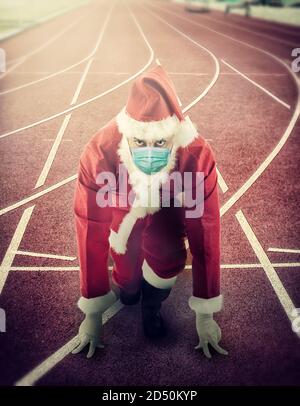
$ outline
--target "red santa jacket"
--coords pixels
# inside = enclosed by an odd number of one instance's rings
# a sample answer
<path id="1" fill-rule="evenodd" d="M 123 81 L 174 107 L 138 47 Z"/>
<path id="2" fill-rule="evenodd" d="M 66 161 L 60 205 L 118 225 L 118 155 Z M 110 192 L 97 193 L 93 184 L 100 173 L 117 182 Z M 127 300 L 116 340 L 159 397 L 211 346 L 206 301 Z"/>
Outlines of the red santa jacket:
<path id="1" fill-rule="evenodd" d="M 110 290 L 108 270 L 108 258 L 110 246 L 122 255 L 126 250 L 126 242 L 136 219 L 157 211 L 158 206 L 151 213 L 151 209 L 135 208 L 127 204 L 113 216 L 114 209 L 110 207 L 100 207 L 97 203 L 97 193 L 105 184 L 103 179 L 99 179 L 99 174 L 113 174 L 116 178 L 118 184 L 120 164 L 124 164 L 129 174 L 128 191 L 134 189 L 134 196 L 140 192 L 138 182 L 130 181 L 130 174 L 133 164 L 130 160 L 130 154 L 126 139 L 122 135 L 117 120 L 113 119 L 94 136 L 86 146 L 81 156 L 75 195 L 75 215 L 80 267 L 81 295 L 85 298 L 95 298 L 106 294 Z M 195 309 L 200 306 L 204 312 L 209 313 L 220 310 L 222 299 L 220 292 L 220 220 L 217 178 L 215 158 L 210 146 L 202 137 L 197 134 L 180 146 L 174 147 L 169 166 L 164 172 L 160 186 L 165 181 L 164 175 L 175 170 L 183 174 L 187 172 L 195 173 L 202 172 L 204 176 L 204 209 L 202 217 L 185 217 L 185 227 L 190 249 L 192 256 L 193 296 L 190 300 L 190 306 Z M 193 210 L 190 206 L 187 210 Z"/>

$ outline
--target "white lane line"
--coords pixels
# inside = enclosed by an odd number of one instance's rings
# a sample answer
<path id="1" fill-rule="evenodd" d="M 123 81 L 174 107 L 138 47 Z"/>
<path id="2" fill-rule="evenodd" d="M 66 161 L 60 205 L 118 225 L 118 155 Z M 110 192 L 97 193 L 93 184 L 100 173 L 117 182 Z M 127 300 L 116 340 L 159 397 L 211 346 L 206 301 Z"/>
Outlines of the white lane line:
<path id="1" fill-rule="evenodd" d="M 257 238 L 248 222 L 241 210 L 236 213 L 236 217 L 252 248 L 256 255 L 264 270 L 266 275 L 270 282 L 287 316 L 292 323 L 295 318 L 293 314 L 293 310 L 295 309 L 295 306 L 283 285 L 270 261 L 268 257 Z M 300 332 L 298 335 L 300 336 Z"/>
<path id="2" fill-rule="evenodd" d="M 296 107 L 293 114 L 290 122 L 283 135 L 276 146 L 263 162 L 259 166 L 256 170 L 248 179 L 224 204 L 220 210 L 221 217 L 241 198 L 254 183 L 261 175 L 281 150 L 292 132 L 295 126 L 299 116 L 300 112 L 300 104 L 299 91 L 298 93 L 298 98 Z"/>
<path id="3" fill-rule="evenodd" d="M 72 69 L 80 65 L 94 56 L 96 52 L 99 39 L 101 35 L 102 29 L 101 30 L 99 36 L 93 49 L 86 57 L 71 65 L 70 65 L 63 69 L 49 74 L 45 77 L 32 81 L 26 83 L 22 85 L 12 88 L 0 92 L 0 96 L 17 91 L 18 90 L 31 86 L 59 75 L 67 72 L 70 74 L 74 74 L 83 73 L 80 71 L 76 71 L 68 72 Z M 126 72 L 119 72 L 115 73 L 111 72 L 104 72 L 103 73 L 108 74 L 126 74 Z M 49 72 L 27 72 L 30 74 L 46 74 Z M 14 74 L 19 73 L 17 74 L 22 74 L 22 72 L 17 72 Z M 92 74 L 97 73 L 101 73 L 103 72 L 93 72 Z M 99 58 L 94 58 L 94 61 L 98 59 Z"/>
<path id="4" fill-rule="evenodd" d="M 9 272 L 9 268 L 14 260 L 15 256 L 22 238 L 30 219 L 33 212 L 35 205 L 25 210 L 17 227 L 17 238 L 13 237 L 13 238 L 4 258 L 4 265 L 8 268 L 1 273 L 0 288 L 0 293 L 1 293 L 7 278 Z M 60 131 L 53 145 L 47 160 L 35 187 L 36 188 L 40 186 L 44 183 L 46 179 L 52 164 L 59 144 L 62 136 L 71 116 L 69 114 L 65 119 L 61 128 L 62 131 Z M 80 80 L 79 85 L 82 86 L 82 85 Z M 112 9 L 111 7 L 110 11 L 111 13 Z M 109 12 L 108 18 L 110 14 Z"/>
<path id="5" fill-rule="evenodd" d="M 14 386 L 32 386 L 47 373 L 63 360 L 66 356 L 70 354 L 73 349 L 77 346 L 78 342 L 77 336 L 75 336 L 58 350 L 50 356 L 35 368 L 15 383 Z M 122 309 L 123 306 L 119 300 L 107 310 L 103 313 L 102 320 L 104 324 L 118 312 Z"/>
<path id="6" fill-rule="evenodd" d="M 9 273 L 9 269 L 13 262 L 16 254 L 18 250 L 19 245 L 22 239 L 32 214 L 35 206 L 32 206 L 24 211 L 15 232 L 10 245 L 6 253 L 1 265 L 2 271 L 0 277 L 0 293 L 1 293 Z M 71 115 L 67 115 L 64 120 L 61 128 L 51 149 L 50 153 L 38 180 L 35 186 L 37 188 L 42 185 L 43 185 L 47 177 L 55 156 L 57 150 L 64 132 L 67 126 Z M 83 82 L 81 79 L 75 93 L 75 97 L 79 95 L 78 88 L 80 92 Z M 107 18 L 107 22 L 110 15 L 112 8 L 111 8 Z M 86 69 L 83 74 L 84 79 L 86 76 Z M 106 24 L 103 25 L 106 27 Z M 87 64 L 90 66 L 90 63 Z M 104 32 L 104 28 L 102 32 Z"/>
<path id="7" fill-rule="evenodd" d="M 14 204 L 0 210 L 0 216 L 1 216 L 34 200 L 62 186 L 76 179 L 78 175 L 75 174 L 49 187 L 26 198 L 25 198 L 18 202 Z M 154 56 L 154 52 L 149 43 L 143 31 L 142 30 L 140 25 L 131 11 L 130 12 L 131 16 L 134 21 L 150 52 L 148 61 L 143 68 L 142 68 L 136 73 L 124 81 L 103 93 L 93 98 L 93 100 L 97 99 L 119 88 L 134 79 L 138 76 L 150 66 L 153 60 Z M 90 101 L 85 101 L 87 102 L 81 103 L 81 105 L 86 104 Z M 68 109 L 70 110 L 75 109 L 74 108 Z M 63 114 L 60 113 L 59 116 Z"/>
<path id="8" fill-rule="evenodd" d="M 268 251 L 271 252 L 276 252 L 287 253 L 300 254 L 300 250 L 299 249 L 295 249 L 279 248 L 268 248 Z"/>
<path id="9" fill-rule="evenodd" d="M 93 61 L 93 58 L 91 58 L 88 62 L 81 77 L 80 81 L 75 92 L 71 102 L 70 104 L 73 105 L 77 102 L 78 98 L 83 86 L 84 82 L 89 71 L 91 65 Z M 109 18 L 108 17 L 106 21 L 104 24 L 103 29 L 101 33 L 101 38 L 102 40 L 103 36 L 106 26 L 108 22 Z"/>
<path id="10" fill-rule="evenodd" d="M 18 224 L 9 246 L 3 259 L 1 264 L 0 281 L 0 295 L 2 291 L 9 273 L 9 271 L 14 260 L 16 254 L 15 253 L 18 249 L 21 242 L 28 223 L 32 213 L 35 206 L 32 206 L 26 209 L 25 209 Z"/>
<path id="11" fill-rule="evenodd" d="M 68 355 L 78 344 L 78 340 L 77 336 L 75 336 L 58 350 L 49 357 L 35 368 L 15 383 L 14 386 L 32 386 L 49 371 L 52 369 Z"/>
<path id="12" fill-rule="evenodd" d="M 208 53 L 212 58 L 214 62 L 215 66 L 215 73 L 213 78 L 211 82 L 199 96 L 195 99 L 187 106 L 182 110 L 184 114 L 185 113 L 201 100 L 210 90 L 214 85 L 219 77 L 220 71 L 220 66 L 218 61 L 216 57 L 210 50 L 203 46 L 181 31 L 158 16 L 147 9 L 147 12 L 155 16 L 155 18 L 159 20 L 168 26 L 183 37 L 191 42 L 198 47 L 199 47 Z M 228 190 L 229 189 L 223 177 L 217 169 L 218 177 L 218 182 L 221 189 L 224 194 Z"/>
<path id="13" fill-rule="evenodd" d="M 100 74 L 107 75 L 127 75 L 131 73 L 129 72 L 115 72 L 101 71 L 97 71 L 93 70 L 95 71 L 89 72 L 89 75 L 102 75 Z M 58 72 L 52 72 L 52 73 L 47 71 L 39 72 L 38 71 L 32 72 L 27 72 L 21 71 L 23 72 L 15 72 L 15 75 L 48 75 L 54 73 L 58 74 L 56 73 Z M 73 70 L 70 72 L 68 72 L 66 73 L 70 75 L 80 74 L 83 72 L 80 70 Z M 94 58 L 94 62 L 95 61 L 99 60 L 99 58 Z M 82 63 L 83 63 L 83 61 L 79 62 Z"/>
<path id="14" fill-rule="evenodd" d="M 21 75 L 19 76 L 26 75 L 51 75 L 54 73 L 58 73 L 56 72 L 45 71 L 41 72 L 37 71 L 33 72 L 18 71 L 20 72 L 15 72 L 15 75 Z M 89 75 L 128 75 L 131 73 L 129 72 L 113 72 L 97 71 L 93 70 L 95 71 L 89 73 Z M 82 70 L 72 70 L 72 72 L 67 72 L 68 75 L 77 75 L 78 73 L 82 73 Z M 99 58 L 94 58 L 94 62 L 95 61 L 99 60 Z M 83 61 L 80 62 L 83 63 Z"/>
<path id="15" fill-rule="evenodd" d="M 287 34 L 293 36 L 299 36 L 300 34 L 299 30 L 298 32 L 280 28 L 278 27 L 274 27 L 266 25 L 265 23 L 259 24 L 255 22 L 251 19 L 251 26 L 258 27 L 264 29 L 270 29 L 271 31 L 275 31 L 275 32 Z M 243 22 L 242 20 L 239 22 L 235 23 L 231 20 L 230 24 L 228 23 L 226 24 L 235 26 L 240 27 Z M 208 18 L 215 20 L 215 21 L 219 21 L 219 20 L 214 18 L 211 16 Z M 274 36 L 273 35 L 274 40 L 277 40 L 278 37 Z M 253 33 L 256 31 L 251 30 L 251 33 Z M 250 22 L 249 20 L 246 22 Z"/>
<path id="16" fill-rule="evenodd" d="M 223 177 L 218 169 L 219 168 L 216 168 L 218 179 L 218 183 L 223 193 L 226 193 L 228 191 L 228 187 Z"/>
<path id="17" fill-rule="evenodd" d="M 76 11 L 76 9 L 83 8 L 87 8 L 82 6 L 88 6 L 89 1 L 86 2 L 82 2 L 78 5 L 74 7 L 74 5 L 69 7 L 66 7 L 58 11 L 49 14 L 44 17 L 37 20 L 37 24 L 33 26 L 29 27 L 30 28 L 35 28 L 42 24 L 43 23 L 48 23 L 48 22 L 56 17 L 62 17 L 65 13 L 65 16 L 68 12 L 70 15 L 72 11 Z M 11 64 L 27 56 L 28 54 L 29 53 L 25 53 L 25 54 L 9 59 L 8 64 Z M 94 11 L 88 11 L 83 15 L 86 15 Z M 28 52 L 35 52 L 36 48 Z M 43 44 L 38 47 L 45 45 Z"/>
<path id="18" fill-rule="evenodd" d="M 227 269 L 244 268 L 259 268 L 264 266 L 261 264 L 257 264 L 253 263 L 255 264 L 227 264 L 221 265 L 221 268 Z M 291 268 L 300 267 L 300 262 L 289 262 L 287 263 L 272 263 L 272 266 L 275 268 Z"/>
<path id="19" fill-rule="evenodd" d="M 21 58 L 13 65 L 2 74 L 0 76 L 0 80 L 7 76 L 9 74 L 19 66 L 24 63 L 27 59 L 34 55 L 43 50 L 54 42 L 61 37 L 68 31 L 74 27 L 76 25 L 89 14 L 91 13 L 90 11 L 81 16 L 66 27 L 58 33 L 52 37 L 39 47 L 25 55 Z"/>
<path id="20" fill-rule="evenodd" d="M 295 47 L 299 46 L 299 43 L 292 41 L 280 38 L 281 37 L 275 37 L 271 35 L 252 30 L 241 26 L 242 25 L 235 25 L 234 28 L 240 31 L 251 33 L 251 35 L 255 35 L 269 40 L 274 41 L 277 43 L 281 43 L 285 45 L 287 45 L 291 47 Z M 207 20 L 210 21 L 218 21 L 219 24 L 226 25 L 226 26 L 233 27 L 233 25 L 228 23 L 205 16 L 202 16 L 202 18 Z"/>
<path id="21" fill-rule="evenodd" d="M 178 95 L 177 96 L 178 102 L 180 107 L 182 107 L 182 103 Z"/>
<path id="22" fill-rule="evenodd" d="M 74 261 L 77 257 L 73 257 L 69 256 L 52 254 L 46 253 L 39 253 L 28 251 L 18 250 L 13 252 L 16 254 L 25 256 L 38 257 L 45 258 L 58 259 L 70 261 Z"/>
<path id="23" fill-rule="evenodd" d="M 61 126 L 58 132 L 55 140 L 53 144 L 52 145 L 51 149 L 45 162 L 42 170 L 38 178 L 34 188 L 36 189 L 43 185 L 44 185 L 45 182 L 56 155 L 58 149 L 65 131 L 69 123 L 71 116 L 71 114 L 67 114 L 69 115 L 65 116 Z"/>
<path id="24" fill-rule="evenodd" d="M 79 266 L 73 266 L 75 267 L 69 266 L 64 267 L 62 266 L 17 266 L 13 266 L 8 269 L 12 272 L 39 272 L 54 272 L 61 271 L 59 272 L 72 271 L 78 271 L 80 270 Z M 2 268 L 0 266 L 0 272 Z"/>
<path id="25" fill-rule="evenodd" d="M 23 199 L 16 203 L 12 205 L 0 210 L 0 216 L 1 216 L 9 212 L 26 204 L 62 186 L 76 179 L 78 175 L 76 174 L 74 175 L 69 177 L 51 186 L 28 197 Z"/>
<path id="26" fill-rule="evenodd" d="M 68 114 L 64 119 L 56 137 L 43 168 L 38 179 L 36 183 L 35 188 L 41 187 L 45 182 L 50 170 L 61 142 L 66 129 L 69 123 L 72 114 Z M 74 105 L 77 101 L 90 68 L 93 61 L 92 57 L 88 62 L 81 76 L 81 77 L 71 101 L 71 105 Z M 109 12 L 104 23 L 99 37 L 95 47 L 95 52 L 97 51 L 100 45 L 107 26 L 112 12 L 112 6 Z"/>
<path id="27" fill-rule="evenodd" d="M 251 72 L 247 72 L 247 75 L 253 76 L 266 77 L 278 77 L 287 76 L 287 74 L 285 73 L 271 73 Z M 175 75 L 194 76 L 210 76 L 210 74 L 208 73 L 204 73 L 186 72 L 168 72 L 169 75 Z M 231 76 L 236 75 L 239 73 L 231 72 L 220 72 L 220 75 L 227 75 Z"/>
<path id="28" fill-rule="evenodd" d="M 42 139 L 42 141 L 47 141 L 47 142 L 51 141 L 51 142 L 55 140 L 52 138 L 53 139 L 49 138 L 47 139 Z M 62 141 L 67 142 L 73 142 L 73 140 L 71 139 L 65 139 Z"/>
<path id="29" fill-rule="evenodd" d="M 220 213 L 222 217 L 238 200 L 239 200 L 260 176 L 282 149 L 293 130 L 300 114 L 300 91 L 299 80 L 296 74 L 291 70 L 290 65 L 286 65 L 286 63 L 275 55 L 265 50 L 217 31 L 197 22 L 193 21 L 174 13 L 165 10 L 166 13 L 177 16 L 179 18 L 195 25 L 200 26 L 211 32 L 252 49 L 256 51 L 260 52 L 274 60 L 286 69 L 293 79 L 296 85 L 297 91 L 297 102 L 291 119 L 284 133 L 278 143 L 273 150 L 250 177 L 228 200 L 221 208 Z"/>
<path id="30" fill-rule="evenodd" d="M 155 59 L 157 65 L 161 65 L 161 64 L 158 58 Z"/>
<path id="31" fill-rule="evenodd" d="M 202 13 L 201 18 L 201 19 L 205 19 L 209 21 L 215 21 L 222 25 L 224 25 L 228 26 L 232 28 L 235 28 L 241 31 L 248 32 L 254 35 L 263 37 L 268 39 L 277 43 L 282 43 L 286 45 L 291 45 L 289 46 L 295 47 L 299 46 L 299 43 L 288 40 L 286 40 L 276 36 L 274 36 L 256 31 L 240 26 L 242 25 L 241 23 L 233 24 L 214 18 L 210 16 L 204 16 Z M 298 35 L 300 34 L 296 33 L 292 35 Z M 166 11 L 162 6 L 161 8 Z M 286 33 L 291 34 L 290 32 L 286 32 Z"/>
<path id="32" fill-rule="evenodd" d="M 205 29 L 218 34 L 219 35 L 230 39 L 243 44 L 247 44 L 250 47 L 257 48 L 255 49 L 260 49 L 255 46 L 241 40 L 234 38 L 229 35 L 219 31 L 199 22 L 192 19 L 187 18 L 182 16 L 177 13 L 170 11 L 162 7 L 152 5 L 152 6 L 157 8 L 160 12 L 163 11 L 166 13 L 171 14 L 181 19 L 185 20 L 191 24 L 197 25 L 202 27 Z M 266 52 L 268 51 L 263 51 Z"/>
<path id="33" fill-rule="evenodd" d="M 285 107 L 285 108 L 290 109 L 291 107 L 290 105 L 286 103 L 282 100 L 269 91 L 259 84 L 251 79 L 227 62 L 225 60 L 221 59 L 222 62 L 231 69 L 245 79 L 261 90 L 276 101 Z"/>
<path id="34" fill-rule="evenodd" d="M 157 19 L 169 27 L 173 30 L 196 46 L 200 48 L 206 52 L 211 56 L 214 61 L 216 70 L 213 78 L 210 83 L 198 97 L 194 99 L 191 103 L 182 110 L 183 113 L 185 113 L 195 105 L 203 98 L 206 96 L 206 95 L 214 85 L 219 77 L 220 69 L 219 63 L 217 59 L 213 53 L 207 48 L 202 45 L 183 32 L 178 29 L 174 26 L 158 16 L 154 13 L 143 7 L 140 7 L 150 14 L 152 14 Z"/>
<path id="35" fill-rule="evenodd" d="M 9 268 L 9 271 L 16 272 L 51 272 L 49 271 L 60 272 L 70 271 L 72 272 L 81 270 L 79 266 L 68 266 L 64 267 L 60 266 L 54 267 L 56 266 L 13 266 Z M 259 263 L 246 263 L 244 264 L 221 264 L 221 269 L 243 269 L 262 268 L 263 266 Z M 272 263 L 273 268 L 296 268 L 300 267 L 300 262 L 290 262 L 286 263 L 282 262 L 283 263 Z M 185 268 L 187 270 L 191 270 L 193 265 L 186 265 Z M 109 270 L 112 270 L 112 267 L 110 265 Z M 0 266 L 0 272 L 2 269 Z M 186 248 L 189 249 L 188 245 Z M 63 259 L 62 257 L 58 259 Z"/>
<path id="36" fill-rule="evenodd" d="M 131 11 L 129 11 L 134 21 L 150 52 L 149 60 L 138 72 L 111 88 L 98 95 L 67 109 L 58 113 L 41 120 L 35 122 L 26 126 L 8 132 L 0 135 L 0 139 L 4 138 L 10 135 L 16 134 L 44 123 L 52 120 L 59 117 L 67 114 L 86 105 L 99 99 L 109 94 L 123 86 L 133 80 L 148 68 L 151 64 L 153 60 L 154 56 L 154 52 L 149 43 L 143 31 L 142 30 L 140 25 Z"/>

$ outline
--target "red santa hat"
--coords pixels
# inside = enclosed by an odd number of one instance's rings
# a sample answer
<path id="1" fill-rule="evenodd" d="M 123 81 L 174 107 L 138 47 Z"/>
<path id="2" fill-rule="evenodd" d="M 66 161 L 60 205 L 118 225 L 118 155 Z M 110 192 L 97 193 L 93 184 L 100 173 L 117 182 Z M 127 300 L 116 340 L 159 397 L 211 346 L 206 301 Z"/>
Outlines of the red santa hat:
<path id="1" fill-rule="evenodd" d="M 117 116 L 117 122 L 119 130 L 126 138 L 136 138 L 149 141 L 155 141 L 163 138 L 167 139 L 174 135 L 173 143 L 178 146 L 187 146 L 197 135 L 197 131 L 188 116 L 184 118 L 179 102 L 174 85 L 164 68 L 160 64 L 148 72 L 144 73 L 134 82 L 129 94 L 126 105 Z"/>

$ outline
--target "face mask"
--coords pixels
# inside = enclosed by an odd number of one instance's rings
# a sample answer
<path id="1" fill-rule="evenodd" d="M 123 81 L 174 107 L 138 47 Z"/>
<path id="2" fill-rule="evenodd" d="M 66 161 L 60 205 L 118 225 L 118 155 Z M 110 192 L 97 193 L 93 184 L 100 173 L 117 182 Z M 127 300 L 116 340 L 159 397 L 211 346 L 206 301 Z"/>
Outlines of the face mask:
<path id="1" fill-rule="evenodd" d="M 154 147 L 141 147 L 137 148 L 134 148 L 131 150 L 134 163 L 141 171 L 149 175 L 159 172 L 162 168 L 166 166 L 169 160 L 170 155 L 170 151 L 168 148 Z"/>

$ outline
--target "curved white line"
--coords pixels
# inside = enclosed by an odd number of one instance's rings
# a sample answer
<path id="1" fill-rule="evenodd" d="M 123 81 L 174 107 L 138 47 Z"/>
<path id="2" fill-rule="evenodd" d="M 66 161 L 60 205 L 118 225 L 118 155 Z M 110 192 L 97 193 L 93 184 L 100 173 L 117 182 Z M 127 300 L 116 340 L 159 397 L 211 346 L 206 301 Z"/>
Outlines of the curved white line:
<path id="1" fill-rule="evenodd" d="M 19 133 L 22 131 L 32 128 L 36 126 L 52 120 L 56 118 L 67 114 L 94 101 L 99 99 L 116 90 L 134 79 L 138 76 L 149 67 L 153 60 L 154 54 L 153 50 L 150 45 L 141 28 L 134 15 L 130 12 L 132 17 L 136 24 L 150 51 L 150 56 L 148 62 L 136 73 L 120 83 L 98 95 L 65 110 L 59 113 L 57 113 L 44 119 L 38 121 L 26 126 L 17 129 L 0 135 L 0 139 L 4 138 L 10 135 Z"/>
<path id="2" fill-rule="evenodd" d="M 91 14 L 91 11 L 89 11 L 82 16 L 81 16 L 66 27 L 58 33 L 49 39 L 39 47 L 20 58 L 18 58 L 18 62 L 17 62 L 3 73 L 3 74 L 0 75 L 0 80 L 4 79 L 4 78 L 19 66 L 24 63 L 27 59 L 45 49 L 46 48 L 62 36 L 68 31 L 70 30 L 89 14 Z"/>
<path id="3" fill-rule="evenodd" d="M 34 193 L 34 194 L 23 199 L 7 207 L 0 210 L 0 216 L 1 216 L 30 202 L 52 191 L 57 189 L 62 186 L 71 182 L 76 179 L 77 179 L 77 174 L 76 174 L 66 178 L 59 182 L 38 192 Z"/>
<path id="4" fill-rule="evenodd" d="M 272 26 L 272 21 L 270 20 L 265 20 L 260 23 L 256 20 L 255 22 L 253 19 L 247 19 L 248 27 L 253 27 L 257 26 L 257 27 L 269 29 L 276 32 L 283 33 L 294 36 L 299 36 L 300 32 L 300 30 L 298 31 L 293 31 L 277 27 Z M 233 14 L 234 16 L 239 17 L 240 17 L 240 21 L 235 23 L 231 20 L 226 24 L 230 24 L 234 26 L 241 26 L 239 25 L 244 23 L 244 17 L 238 14 Z M 182 5 L 181 5 L 177 3 L 173 2 L 173 5 L 177 7 L 178 9 L 182 10 Z M 212 9 L 214 12 L 219 13 L 222 18 L 222 13 L 221 11 L 216 9 Z M 209 18 L 214 20 L 219 22 L 219 18 L 215 18 L 210 15 Z M 286 24 L 274 21 L 273 23 L 276 24 Z M 298 28 L 296 27 L 292 27 L 291 25 L 291 29 Z M 275 35 L 273 38 L 276 39 Z"/>
<path id="5" fill-rule="evenodd" d="M 233 71 L 238 74 L 246 80 L 248 81 L 263 92 L 283 106 L 288 109 L 290 109 L 291 106 L 285 102 L 265 88 L 256 82 L 251 79 L 243 73 L 234 67 L 223 59 L 221 59 L 221 62 L 231 69 Z"/>
<path id="6" fill-rule="evenodd" d="M 253 35 L 259 36 L 270 40 L 272 41 L 276 41 L 277 43 L 281 43 L 287 45 L 291 45 L 295 47 L 299 46 L 299 43 L 287 40 L 282 39 L 278 37 L 263 33 L 252 30 L 248 28 L 245 28 L 240 25 L 236 24 L 231 24 L 227 22 L 219 20 L 210 16 L 209 17 L 202 14 L 201 19 L 204 19 L 208 21 L 214 21 L 222 25 L 228 26 L 241 31 L 247 32 Z"/>
<path id="7" fill-rule="evenodd" d="M 274 41 L 277 43 L 282 43 L 282 44 L 291 46 L 295 47 L 299 46 L 299 43 L 287 40 L 272 36 L 273 35 L 266 34 L 249 29 L 239 26 L 235 26 L 234 29 L 246 32 L 251 34 L 257 36 L 268 39 L 269 40 Z M 232 27 L 232 25 L 225 22 L 219 21 L 218 22 L 219 24 L 224 25 L 231 27 Z M 216 21 L 216 20 L 206 16 L 203 16 L 203 18 L 209 21 Z"/>
<path id="8" fill-rule="evenodd" d="M 220 66 L 218 61 L 214 54 L 208 49 L 194 40 L 186 34 L 181 31 L 175 27 L 159 17 L 155 17 L 158 19 L 168 26 L 173 30 L 188 40 L 196 46 L 202 49 L 208 53 L 212 58 L 214 60 L 215 66 L 215 72 L 214 76 L 209 85 L 205 88 L 203 92 L 188 105 L 181 112 L 185 113 L 189 110 L 195 105 L 203 98 L 206 96 L 206 95 L 214 85 L 216 82 L 219 76 L 220 72 Z"/>
<path id="9" fill-rule="evenodd" d="M 7 94 L 23 89 L 27 87 L 32 86 L 52 78 L 70 70 L 80 65 L 95 55 L 97 48 L 97 44 L 101 35 L 101 31 L 100 29 L 100 33 L 95 45 L 93 49 L 86 57 L 71 65 L 70 65 L 63 69 L 36 80 L 31 81 L 19 86 L 5 90 L 1 92 L 0 93 L 0 97 Z"/>
<path id="10" fill-rule="evenodd" d="M 258 24 L 251 20 L 251 26 L 256 27 L 268 29 L 272 31 L 289 35 L 294 36 L 299 36 L 300 32 L 300 31 L 296 33 L 291 31 L 279 28 L 272 27 L 268 27 L 265 23 L 261 24 Z M 229 26 L 237 27 L 241 27 L 239 23 L 234 23 L 231 21 L 225 23 Z M 254 34 L 258 34 L 254 30 L 256 29 L 251 29 L 249 24 L 248 27 L 248 31 Z M 219 19 L 209 16 L 210 17 L 206 17 L 219 23 Z M 278 38 L 280 41 L 280 38 L 273 35 L 271 35 L 272 39 L 276 41 Z M 266 22 L 271 22 L 268 20 L 266 20 Z M 267 34 L 261 33 L 262 34 L 266 35 Z M 248 19 L 247 22 L 250 22 Z"/>
<path id="11" fill-rule="evenodd" d="M 259 177 L 270 164 L 280 151 L 285 144 L 295 126 L 300 114 L 300 82 L 297 76 L 286 63 L 276 56 L 267 51 L 243 41 L 233 38 L 226 34 L 224 34 L 199 23 L 188 19 L 177 14 L 163 9 L 166 13 L 174 15 L 193 24 L 201 26 L 210 31 L 216 34 L 226 38 L 262 53 L 273 59 L 284 67 L 292 77 L 296 85 L 297 91 L 297 102 L 290 121 L 283 135 L 273 150 L 259 166 L 246 182 L 234 193 L 220 209 L 221 217 L 240 199 Z M 149 12 L 155 15 L 155 13 Z M 155 8 L 162 9 L 157 7 Z"/>
<path id="12" fill-rule="evenodd" d="M 36 199 L 74 180 L 77 178 L 77 173 L 51 186 L 28 197 L 16 203 L 5 208 L 0 210 L 0 216 L 3 215 Z M 150 55 L 148 61 L 143 68 L 129 78 L 122 82 L 118 85 L 108 90 L 100 95 L 96 96 L 96 98 L 100 98 L 102 95 L 107 94 L 127 83 L 132 80 L 145 70 L 147 69 L 152 62 L 154 58 L 154 52 L 139 24 L 132 12 L 129 10 L 132 18 L 137 26 L 139 31 L 147 46 L 150 52 Z M 88 102 L 84 102 L 85 104 Z"/>
<path id="13" fill-rule="evenodd" d="M 33 25 L 25 27 L 26 31 L 28 29 L 35 28 L 41 25 L 42 24 L 54 21 L 55 17 L 62 17 L 68 15 L 73 11 L 75 11 L 82 7 L 89 5 L 90 1 L 92 0 L 88 0 L 88 1 L 84 3 L 80 3 L 77 5 L 65 8 L 52 13 L 47 15 L 36 21 L 37 22 Z M 10 59 L 7 61 L 7 65 L 18 61 L 23 58 L 27 56 L 29 52 L 33 52 L 36 48 L 31 51 L 22 55 L 20 55 Z M 11 39 L 8 37 L 3 39 L 5 40 L 4 41 Z M 22 31 L 19 32 L 22 33 Z M 87 13 L 89 12 L 88 10 Z M 40 45 L 41 46 L 44 44 Z"/>

